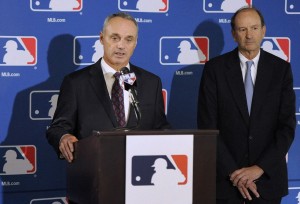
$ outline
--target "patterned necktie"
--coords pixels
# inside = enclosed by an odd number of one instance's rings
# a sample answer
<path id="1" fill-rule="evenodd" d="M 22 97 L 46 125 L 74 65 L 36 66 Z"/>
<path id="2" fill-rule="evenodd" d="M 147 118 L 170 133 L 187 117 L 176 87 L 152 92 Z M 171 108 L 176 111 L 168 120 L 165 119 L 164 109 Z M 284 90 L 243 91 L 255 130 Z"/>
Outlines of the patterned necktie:
<path id="1" fill-rule="evenodd" d="M 246 95 L 247 101 L 248 110 L 249 116 L 251 111 L 251 107 L 253 92 L 253 83 L 251 75 L 251 67 L 253 63 L 253 61 L 248 61 L 246 62 L 247 68 L 245 79 L 245 83 L 244 81 Z"/>
<path id="2" fill-rule="evenodd" d="M 114 73 L 115 81 L 112 87 L 111 98 L 113 107 L 117 120 L 118 123 L 120 127 L 124 127 L 126 123 L 125 120 L 124 101 L 123 89 L 122 88 L 119 82 L 120 73 L 118 72 Z"/>

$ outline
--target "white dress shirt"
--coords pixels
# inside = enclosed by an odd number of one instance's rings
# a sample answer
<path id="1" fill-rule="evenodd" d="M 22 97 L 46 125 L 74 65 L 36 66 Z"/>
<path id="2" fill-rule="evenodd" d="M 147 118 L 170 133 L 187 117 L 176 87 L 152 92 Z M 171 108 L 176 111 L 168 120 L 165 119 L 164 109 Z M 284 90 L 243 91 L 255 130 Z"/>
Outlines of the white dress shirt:
<path id="1" fill-rule="evenodd" d="M 251 70 L 251 75 L 253 83 L 254 86 L 255 84 L 255 83 L 257 72 L 258 61 L 260 56 L 260 50 L 256 57 L 251 60 L 252 61 L 253 61 L 252 67 Z M 247 72 L 247 67 L 246 62 L 250 60 L 245 57 L 239 52 L 240 64 L 242 73 L 243 81 L 245 80 L 246 70 Z"/>
<path id="2" fill-rule="evenodd" d="M 103 73 L 107 88 L 110 97 L 111 99 L 111 93 L 113 84 L 115 80 L 115 77 L 113 76 L 116 72 L 116 70 L 111 67 L 107 64 L 103 58 L 102 57 L 101 64 L 101 65 Z M 124 98 L 124 102 L 125 118 L 126 122 L 128 121 L 129 111 L 129 92 L 124 89 L 123 90 Z M 130 69 L 130 65 L 128 64 L 125 66 L 129 69 Z"/>

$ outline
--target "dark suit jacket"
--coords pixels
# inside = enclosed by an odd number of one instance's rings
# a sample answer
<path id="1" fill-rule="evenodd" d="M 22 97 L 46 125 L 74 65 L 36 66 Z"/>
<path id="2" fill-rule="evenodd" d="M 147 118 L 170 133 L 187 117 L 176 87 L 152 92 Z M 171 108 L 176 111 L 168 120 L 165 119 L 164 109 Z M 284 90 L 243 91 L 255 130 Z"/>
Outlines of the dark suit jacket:
<path id="1" fill-rule="evenodd" d="M 49 142 L 55 149 L 58 154 L 59 141 L 62 135 L 69 133 L 75 135 L 79 140 L 92 134 L 92 130 L 107 131 L 114 130 L 118 126 L 104 78 L 100 62 L 101 58 L 97 63 L 70 74 L 65 77 L 61 86 L 60 93 L 56 110 L 51 126 L 47 129 L 47 138 Z M 148 130 L 169 128 L 164 111 L 164 106 L 162 94 L 162 85 L 159 77 L 145 70 L 130 64 L 130 69 L 136 74 L 136 85 L 137 97 L 139 102 L 141 114 L 142 115 L 139 126 L 139 130 Z M 132 128 L 138 124 L 132 106 L 130 109 L 127 126 Z"/>
<path id="2" fill-rule="evenodd" d="M 232 197 L 238 193 L 236 187 L 233 187 L 229 179 L 229 174 L 240 168 L 255 165 L 257 165 L 263 169 L 265 173 L 257 182 L 258 190 L 261 196 L 267 199 L 282 197 L 288 193 L 287 169 L 285 157 L 294 138 L 295 127 L 296 123 L 295 116 L 295 94 L 293 90 L 293 79 L 290 64 L 283 60 L 273 55 L 261 50 L 252 102 L 251 116 L 249 117 L 239 57 L 238 56 L 238 49 L 215 58 L 206 63 L 203 73 L 199 92 L 198 111 L 198 127 L 201 129 L 219 129 L 217 163 L 217 198 L 228 198 Z"/>

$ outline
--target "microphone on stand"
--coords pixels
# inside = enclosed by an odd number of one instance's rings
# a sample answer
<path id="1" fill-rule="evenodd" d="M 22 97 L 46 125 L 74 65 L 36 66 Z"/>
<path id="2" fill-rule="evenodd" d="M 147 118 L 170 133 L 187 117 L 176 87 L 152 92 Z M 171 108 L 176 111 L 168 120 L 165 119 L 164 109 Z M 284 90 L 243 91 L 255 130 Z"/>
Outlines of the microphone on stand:
<path id="1" fill-rule="evenodd" d="M 121 75 L 120 74 L 120 79 L 124 82 L 124 86 L 125 90 L 129 91 L 130 95 L 131 103 L 133 106 L 134 110 L 137 120 L 137 127 L 139 127 L 139 125 L 141 118 L 141 113 L 139 107 L 139 103 L 137 99 L 137 96 L 135 88 L 136 85 L 135 80 L 136 82 L 136 77 L 134 72 L 130 72 L 128 68 L 127 67 L 123 67 L 120 71 Z"/>

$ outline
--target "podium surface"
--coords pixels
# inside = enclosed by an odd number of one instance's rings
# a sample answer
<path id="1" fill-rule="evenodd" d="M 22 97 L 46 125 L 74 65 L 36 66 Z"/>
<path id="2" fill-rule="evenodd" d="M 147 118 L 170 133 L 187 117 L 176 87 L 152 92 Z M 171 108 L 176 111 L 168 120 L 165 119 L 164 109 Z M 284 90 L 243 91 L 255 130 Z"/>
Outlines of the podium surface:
<path id="1" fill-rule="evenodd" d="M 125 203 L 126 153 L 126 136 L 134 136 L 141 137 L 150 135 L 154 137 L 181 135 L 194 135 L 193 164 L 193 204 L 198 204 L 202 203 L 209 204 L 214 204 L 216 199 L 216 145 L 218 130 L 164 130 L 162 131 L 118 131 L 104 132 L 96 131 L 90 136 L 75 143 L 74 162 L 67 164 L 67 197 L 72 202 L 80 204 L 120 204 Z"/>

